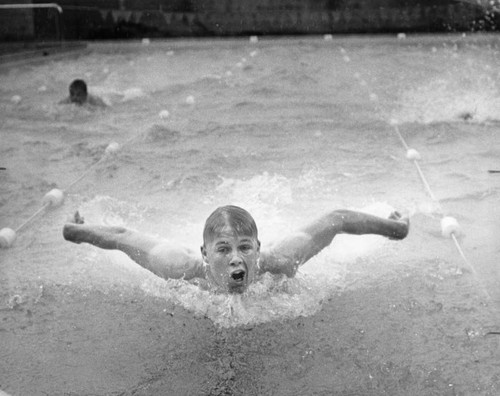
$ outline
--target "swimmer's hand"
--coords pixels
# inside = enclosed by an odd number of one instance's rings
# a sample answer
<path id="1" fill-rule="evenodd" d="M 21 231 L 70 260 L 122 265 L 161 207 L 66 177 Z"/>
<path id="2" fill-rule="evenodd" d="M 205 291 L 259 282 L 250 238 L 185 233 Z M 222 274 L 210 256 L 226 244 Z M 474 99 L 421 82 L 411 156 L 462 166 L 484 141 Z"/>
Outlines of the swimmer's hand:
<path id="1" fill-rule="evenodd" d="M 400 224 L 399 228 L 394 233 L 394 237 L 389 237 L 389 239 L 394 240 L 398 240 L 403 239 L 408 235 L 409 229 L 409 219 L 408 215 L 403 215 L 397 211 L 395 211 L 390 214 L 388 218 Z"/>
<path id="2" fill-rule="evenodd" d="M 67 240 L 78 244 L 81 243 L 79 235 L 80 235 L 80 229 L 79 225 L 84 224 L 84 219 L 77 210 L 72 216 L 68 216 L 67 221 L 63 228 L 63 237 Z"/>
<path id="3" fill-rule="evenodd" d="M 79 224 L 84 224 L 84 217 L 80 215 L 78 211 L 76 211 L 72 217 L 71 215 L 68 219 L 69 224 L 70 223 Z"/>

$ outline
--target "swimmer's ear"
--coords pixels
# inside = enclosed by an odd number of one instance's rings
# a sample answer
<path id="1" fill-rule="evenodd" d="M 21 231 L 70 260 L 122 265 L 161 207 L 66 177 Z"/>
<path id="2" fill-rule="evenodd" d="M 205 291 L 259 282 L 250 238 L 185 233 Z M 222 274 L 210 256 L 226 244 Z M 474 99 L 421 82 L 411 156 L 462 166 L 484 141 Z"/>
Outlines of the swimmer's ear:
<path id="1" fill-rule="evenodd" d="M 207 261 L 207 256 L 206 249 L 204 245 L 203 244 L 200 248 L 200 250 L 202 255 L 203 261 Z"/>
<path id="2" fill-rule="evenodd" d="M 257 250 L 260 254 L 261 243 L 260 240 L 257 240 Z"/>

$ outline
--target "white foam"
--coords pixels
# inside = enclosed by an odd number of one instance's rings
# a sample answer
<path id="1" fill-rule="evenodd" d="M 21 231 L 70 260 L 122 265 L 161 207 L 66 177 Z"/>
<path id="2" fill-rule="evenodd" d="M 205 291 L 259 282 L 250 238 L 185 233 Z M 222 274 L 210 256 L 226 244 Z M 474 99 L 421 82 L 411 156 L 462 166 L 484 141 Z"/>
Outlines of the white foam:
<path id="1" fill-rule="evenodd" d="M 325 281 L 327 280 L 301 275 L 291 279 L 284 276 L 273 276 L 266 273 L 263 277 L 250 286 L 249 290 L 244 294 L 215 294 L 184 281 L 174 280 L 164 281 L 160 279 L 148 278 L 142 284 L 142 289 L 148 294 L 171 301 L 180 305 L 197 315 L 207 317 L 221 327 L 231 327 L 243 325 L 256 324 L 277 320 L 282 320 L 315 314 L 319 310 L 324 299 L 339 289 Z"/>
<path id="2" fill-rule="evenodd" d="M 163 110 L 159 112 L 159 116 L 161 119 L 165 119 L 169 118 L 170 114 L 168 110 Z"/>
<path id="3" fill-rule="evenodd" d="M 479 123 L 491 120 L 500 120 L 500 95 L 495 83 L 485 65 L 482 71 L 471 70 L 469 74 L 466 66 L 464 70 L 459 73 L 451 74 L 447 72 L 442 75 L 416 87 L 406 91 L 399 100 L 400 108 L 394 111 L 392 116 L 403 123 L 417 122 L 427 124 L 438 122 L 475 122 Z M 471 69 L 476 66 L 470 65 Z"/>
<path id="4" fill-rule="evenodd" d="M 333 244 L 300 268 L 295 278 L 266 274 L 252 284 L 245 295 L 219 295 L 182 280 L 163 280 L 145 270 L 121 252 L 90 249 L 88 254 L 93 264 L 88 269 L 92 277 L 99 276 L 99 282 L 118 282 L 125 287 L 140 287 L 145 293 L 182 306 L 196 315 L 206 316 L 219 326 L 228 327 L 253 324 L 312 315 L 321 309 L 323 300 L 344 289 L 346 284 L 347 265 L 361 258 L 371 257 L 383 248 L 387 240 L 378 236 L 354 236 L 338 235 Z M 278 239 L 290 231 L 289 219 L 281 212 L 281 208 L 293 202 L 292 195 L 294 189 L 309 189 L 324 178 L 320 171 L 313 169 L 292 180 L 276 174 L 262 173 L 245 180 L 233 179 L 224 179 L 216 189 L 216 193 L 224 196 L 224 203 L 240 204 L 251 212 L 259 225 L 261 239 L 267 248 L 272 243 L 271 238 Z M 82 204 L 81 213 L 89 224 L 96 224 L 134 228 L 134 223 L 140 225 L 139 229 L 150 229 L 144 210 L 136 205 L 106 196 L 99 196 Z M 170 228 L 183 230 L 179 243 L 190 248 L 201 233 L 203 219 L 196 223 L 169 224 Z M 386 203 L 377 202 L 358 210 L 386 218 L 394 209 Z M 153 217 L 158 223 L 158 216 Z"/>
<path id="5" fill-rule="evenodd" d="M 276 207 L 284 204 L 288 204 L 292 202 L 292 192 L 290 180 L 283 176 L 276 174 L 271 175 L 266 171 L 247 180 L 243 180 L 227 178 L 222 178 L 222 183 L 218 186 L 216 190 L 228 195 L 228 201 L 235 202 L 246 203 L 246 205 L 255 206 L 270 205 Z"/>
<path id="6" fill-rule="evenodd" d="M 140 88 L 135 87 L 127 89 L 123 92 L 123 94 L 122 101 L 125 102 L 139 98 L 144 97 L 145 95 L 144 91 Z"/>
<path id="7" fill-rule="evenodd" d="M 88 251 L 85 266 L 89 271 L 94 273 L 104 285 L 108 282 L 119 283 L 121 288 L 139 287 L 147 294 L 181 306 L 198 316 L 207 317 L 220 327 L 231 327 L 256 324 L 279 320 L 291 319 L 301 316 L 309 316 L 315 314 L 321 307 L 324 300 L 345 288 L 343 274 L 318 276 L 300 272 L 293 278 L 289 278 L 284 275 L 273 275 L 266 273 L 255 281 L 244 294 L 217 294 L 184 280 L 164 280 L 152 274 L 135 263 L 121 251 L 102 251 L 93 249 Z"/>
<path id="8" fill-rule="evenodd" d="M 83 215 L 86 223 L 90 224 L 116 226 L 126 226 L 130 227 L 135 223 L 140 223 L 144 222 L 144 214 L 147 210 L 147 209 L 133 203 L 119 200 L 115 198 L 105 195 L 96 195 L 94 198 L 81 204 L 78 210 L 81 211 L 81 215 Z"/>

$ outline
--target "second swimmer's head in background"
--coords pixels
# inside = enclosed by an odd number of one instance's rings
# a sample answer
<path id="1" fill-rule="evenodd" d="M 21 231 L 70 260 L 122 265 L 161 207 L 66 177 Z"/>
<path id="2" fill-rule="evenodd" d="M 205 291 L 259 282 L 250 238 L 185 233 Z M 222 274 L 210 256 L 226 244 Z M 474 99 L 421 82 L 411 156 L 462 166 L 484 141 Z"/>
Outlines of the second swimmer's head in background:
<path id="1" fill-rule="evenodd" d="M 87 101 L 88 95 L 87 85 L 84 81 L 80 79 L 76 79 L 70 84 L 69 89 L 69 93 L 70 101 L 78 105 L 83 105 Z"/>
<path id="2" fill-rule="evenodd" d="M 249 212 L 237 206 L 229 205 L 218 208 L 207 218 L 203 234 L 203 245 L 201 249 L 202 257 L 207 269 L 207 279 L 222 291 L 241 293 L 245 291 L 251 282 L 255 279 L 258 269 L 260 254 L 260 243 L 256 224 Z"/>

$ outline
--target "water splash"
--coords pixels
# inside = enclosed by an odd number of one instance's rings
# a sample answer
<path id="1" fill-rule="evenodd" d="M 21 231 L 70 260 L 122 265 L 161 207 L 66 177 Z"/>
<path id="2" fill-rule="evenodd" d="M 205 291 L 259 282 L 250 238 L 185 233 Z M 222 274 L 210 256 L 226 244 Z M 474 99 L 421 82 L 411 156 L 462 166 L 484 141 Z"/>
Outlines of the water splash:
<path id="1" fill-rule="evenodd" d="M 96 195 L 94 198 L 81 204 L 79 210 L 84 217 L 86 223 L 91 224 L 110 226 L 129 226 L 132 224 L 142 224 L 147 216 L 148 209 L 139 205 L 130 202 L 122 201 L 112 197 L 104 195 Z"/>
<path id="2" fill-rule="evenodd" d="M 167 301 L 171 301 L 182 306 L 196 315 L 207 317 L 220 327 L 232 327 L 246 325 L 253 325 L 270 321 L 291 319 L 296 317 L 313 315 L 321 309 L 322 302 L 340 290 L 342 286 L 340 281 L 336 286 L 329 280 L 300 274 L 294 278 L 265 274 L 258 281 L 251 285 L 245 294 L 216 294 L 184 281 L 176 280 L 147 279 L 141 286 L 146 293 L 153 296 L 163 298 Z"/>
<path id="3" fill-rule="evenodd" d="M 218 192 L 229 193 L 229 199 L 235 202 L 240 202 L 244 201 L 248 204 L 266 204 L 274 206 L 278 206 L 284 204 L 288 204 L 292 202 L 292 184 L 290 180 L 283 176 L 276 174 L 270 175 L 267 171 L 262 174 L 257 175 L 247 180 L 243 180 L 228 178 L 223 178 L 222 182 L 217 188 Z"/>
<path id="4" fill-rule="evenodd" d="M 105 253 L 92 249 L 88 253 L 85 267 L 90 268 L 105 257 L 106 266 L 98 265 L 93 276 L 97 276 L 105 288 L 108 281 L 119 282 L 124 287 L 138 285 L 145 293 L 179 305 L 196 315 L 207 317 L 219 326 L 230 327 L 291 319 L 296 317 L 313 315 L 321 309 L 322 302 L 345 289 L 347 277 L 358 277 L 347 269 L 348 265 L 366 257 L 373 257 L 384 247 L 387 240 L 379 236 L 356 236 L 338 235 L 331 246 L 325 249 L 302 267 L 294 279 L 267 273 L 250 286 L 248 291 L 242 295 L 215 294 L 187 281 L 179 280 L 165 280 L 156 277 L 140 267 L 122 253 L 110 251 Z M 246 180 L 223 179 L 216 192 L 254 212 L 262 228 L 261 237 L 264 242 L 264 249 L 290 231 L 289 218 L 281 211 L 283 206 L 293 206 L 293 192 L 310 187 L 310 179 L 322 179 L 321 172 L 313 169 L 295 179 L 289 179 L 280 175 L 263 173 Z M 136 226 L 141 229 L 150 228 L 148 210 L 137 205 L 105 196 L 99 196 L 81 205 L 82 212 L 92 224 Z M 376 202 L 358 210 L 386 218 L 394 208 L 385 203 Z M 182 223 L 168 225 L 174 229 L 181 229 L 193 239 L 193 235 L 201 233 L 202 224 L 192 224 Z M 179 244 L 193 243 L 180 237 Z"/>
<path id="5" fill-rule="evenodd" d="M 441 122 L 472 122 L 481 123 L 489 121 L 500 121 L 500 95 L 494 70 L 488 64 L 482 65 L 474 65 L 469 61 L 469 66 L 464 69 L 449 72 L 444 75 L 435 78 L 426 83 L 410 89 L 403 93 L 400 101 L 401 105 L 397 110 L 393 112 L 392 117 L 400 123 L 407 123 L 416 122 L 426 124 Z"/>

